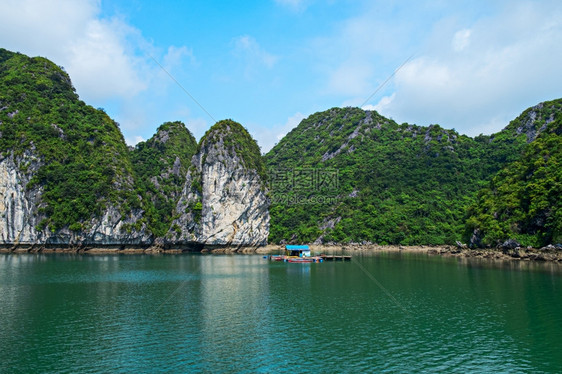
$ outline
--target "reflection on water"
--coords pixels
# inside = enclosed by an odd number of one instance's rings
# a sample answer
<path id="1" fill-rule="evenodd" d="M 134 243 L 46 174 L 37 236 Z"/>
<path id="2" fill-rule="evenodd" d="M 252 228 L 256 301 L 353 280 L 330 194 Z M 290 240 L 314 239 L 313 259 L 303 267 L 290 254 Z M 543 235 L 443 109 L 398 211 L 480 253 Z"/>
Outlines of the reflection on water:
<path id="1" fill-rule="evenodd" d="M 134 256 L 0 255 L 0 341 L 5 349 L 0 350 L 0 372 L 187 372 L 270 372 L 457 371 L 515 371 L 558 372 L 562 370 L 561 298 L 562 274 L 559 264 L 450 258 L 404 253 L 382 253 L 375 255 L 355 258 L 370 276 L 366 275 L 355 263 L 292 264 L 268 261 L 259 256 L 221 256 L 199 255 Z"/>

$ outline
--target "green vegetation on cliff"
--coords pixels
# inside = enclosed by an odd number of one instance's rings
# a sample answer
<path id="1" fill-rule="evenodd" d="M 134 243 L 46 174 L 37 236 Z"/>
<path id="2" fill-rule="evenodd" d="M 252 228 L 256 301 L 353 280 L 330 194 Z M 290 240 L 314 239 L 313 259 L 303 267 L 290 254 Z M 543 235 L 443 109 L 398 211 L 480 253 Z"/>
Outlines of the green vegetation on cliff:
<path id="1" fill-rule="evenodd" d="M 95 109 L 79 100 L 69 77 L 62 69 L 43 57 L 32 58 L 0 48 L 0 158 L 13 156 L 21 172 L 28 173 L 32 181 L 26 186 L 29 190 L 37 188 L 39 200 L 37 214 L 44 216 L 37 229 L 48 229 L 54 232 L 65 227 L 79 232 L 93 219 L 99 220 L 109 207 L 116 207 L 122 216 L 134 212 L 135 220 L 122 227 L 128 231 L 146 227 L 148 233 L 163 237 L 169 229 L 175 209 L 185 183 L 192 157 L 203 143 L 212 148 L 219 141 L 225 150 L 224 161 L 237 156 L 245 168 L 257 170 L 260 175 L 265 176 L 265 169 L 258 145 L 241 125 L 231 120 L 220 121 L 209 130 L 199 145 L 182 122 L 168 122 L 161 125 L 153 137 L 129 151 L 117 123 L 110 119 L 102 109 Z M 197 189 L 198 179 L 194 178 L 192 188 Z M 194 211 L 201 211 L 201 207 L 195 204 Z"/>
<path id="2" fill-rule="evenodd" d="M 199 142 L 196 153 L 193 157 L 186 178 L 185 188 L 178 202 L 171 228 L 166 237 L 170 240 L 188 243 L 202 241 L 208 244 L 217 243 L 226 244 L 239 242 L 242 234 L 247 243 L 262 244 L 267 240 L 267 228 L 269 203 L 264 190 L 266 186 L 262 178 L 265 174 L 265 168 L 259 147 L 256 142 L 242 125 L 229 119 L 217 122 L 206 132 Z"/>
<path id="3" fill-rule="evenodd" d="M 79 100 L 68 75 L 61 68 L 44 58 L 38 57 L 34 58 L 0 49 L 0 151 L 4 158 L 12 153 L 16 156 L 29 152 L 40 159 L 42 165 L 34 176 L 28 188 L 39 185 L 43 188 L 42 198 L 44 205 L 41 210 L 48 218 L 42 222 L 40 229 L 47 226 L 54 231 L 65 226 L 78 231 L 84 222 L 95 216 L 99 216 L 110 204 L 120 207 L 121 213 L 127 213 L 131 208 L 140 207 L 140 202 L 133 189 L 132 170 L 126 145 L 117 124 L 107 116 L 103 110 L 95 109 Z M 20 169 L 25 170 L 30 165 L 20 165 Z"/>
<path id="4" fill-rule="evenodd" d="M 515 239 L 523 245 L 539 246 L 562 242 L 562 99 L 544 103 L 536 107 L 530 108 L 507 126 L 504 132 L 524 133 L 530 142 L 519 159 L 507 165 L 491 179 L 490 183 L 478 193 L 477 201 L 470 207 L 466 224 L 465 240 L 470 240 L 476 245 L 496 245 L 510 238 Z"/>
<path id="5" fill-rule="evenodd" d="M 562 184 L 561 153 L 562 99 L 542 103 L 525 111 L 502 131 L 490 136 L 468 137 L 435 125 L 424 127 L 408 124 L 399 124 L 376 113 L 355 108 L 336 108 L 313 115 L 303 121 L 263 158 L 255 141 L 244 127 L 231 120 L 219 121 L 209 129 L 198 144 L 182 122 L 164 122 L 152 138 L 129 151 L 118 126 L 103 110 L 93 108 L 80 101 L 67 73 L 44 57 L 32 58 L 0 48 L 0 158 L 13 157 L 21 171 L 32 178 L 26 189 L 40 191 L 39 214 L 46 217 L 37 228 L 55 231 L 64 227 L 77 231 L 94 218 L 98 219 L 112 205 L 123 216 L 135 209 L 145 214 L 126 229 L 140 229 L 145 222 L 150 233 L 161 237 L 168 231 L 187 176 L 191 182 L 189 189 L 200 197 L 202 189 L 199 166 L 209 157 L 225 164 L 238 159 L 244 169 L 257 171 L 262 181 L 269 179 L 272 203 L 269 241 L 373 242 L 383 244 L 451 244 L 463 238 L 475 245 L 492 246 L 512 237 L 524 245 L 538 246 L 562 241 Z M 192 212 L 192 222 L 199 222 L 202 212 L 201 201 L 192 200 L 183 210 Z M 194 154 L 199 154 L 198 165 L 191 165 Z"/>
<path id="6" fill-rule="evenodd" d="M 283 240 L 299 242 L 321 241 L 350 242 L 366 241 L 393 244 L 450 244 L 461 239 L 464 228 L 466 209 L 473 202 L 478 189 L 486 185 L 486 181 L 505 164 L 517 160 L 526 143 L 524 134 L 500 133 L 493 136 L 479 136 L 474 139 L 434 125 L 427 127 L 397 123 L 374 112 L 366 112 L 357 108 L 334 109 L 315 114 L 304 120 L 264 157 L 271 174 L 283 169 L 296 170 L 294 188 L 309 168 L 315 170 L 318 175 L 329 169 L 337 171 L 339 185 L 336 191 L 322 191 L 314 188 L 278 190 L 273 182 L 272 197 L 270 241 L 277 242 Z"/>
<path id="7" fill-rule="evenodd" d="M 131 152 L 131 158 L 136 177 L 138 194 L 143 197 L 143 207 L 145 211 L 145 217 L 150 231 L 157 236 L 163 236 L 169 228 L 174 210 L 180 195 L 191 160 L 197 149 L 197 142 L 191 133 L 182 122 L 166 122 L 159 127 L 156 134 L 147 141 L 139 143 Z"/>
<path id="8" fill-rule="evenodd" d="M 223 144 L 225 149 L 232 155 L 237 155 L 246 169 L 255 170 L 264 181 L 266 177 L 266 170 L 259 146 L 246 129 L 240 124 L 230 119 L 219 121 L 210 128 L 201 139 L 198 148 L 198 152 L 205 146 L 211 144 Z"/>

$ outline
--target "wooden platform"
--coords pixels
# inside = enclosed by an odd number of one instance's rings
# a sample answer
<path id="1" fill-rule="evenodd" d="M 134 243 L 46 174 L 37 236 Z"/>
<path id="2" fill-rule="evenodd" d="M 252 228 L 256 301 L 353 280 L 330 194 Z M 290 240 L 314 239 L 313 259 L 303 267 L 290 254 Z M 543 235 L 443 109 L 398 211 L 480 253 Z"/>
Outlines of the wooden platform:
<path id="1" fill-rule="evenodd" d="M 323 255 L 325 254 L 319 256 L 324 260 L 322 261 L 351 261 L 351 256 L 349 255 Z"/>

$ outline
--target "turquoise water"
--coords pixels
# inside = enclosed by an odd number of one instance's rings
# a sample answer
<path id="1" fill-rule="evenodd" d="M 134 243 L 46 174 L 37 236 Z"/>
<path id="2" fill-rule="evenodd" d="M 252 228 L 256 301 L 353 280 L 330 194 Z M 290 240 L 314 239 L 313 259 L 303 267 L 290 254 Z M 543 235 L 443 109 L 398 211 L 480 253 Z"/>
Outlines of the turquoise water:
<path id="1" fill-rule="evenodd" d="M 386 253 L 368 257 L 355 257 L 352 263 L 291 264 L 270 262 L 257 255 L 222 256 L 204 255 L 126 256 L 0 255 L 0 373 L 189 372 L 215 373 L 220 372 L 415 372 L 562 372 L 562 268 L 555 264 L 472 262 L 415 254 Z"/>

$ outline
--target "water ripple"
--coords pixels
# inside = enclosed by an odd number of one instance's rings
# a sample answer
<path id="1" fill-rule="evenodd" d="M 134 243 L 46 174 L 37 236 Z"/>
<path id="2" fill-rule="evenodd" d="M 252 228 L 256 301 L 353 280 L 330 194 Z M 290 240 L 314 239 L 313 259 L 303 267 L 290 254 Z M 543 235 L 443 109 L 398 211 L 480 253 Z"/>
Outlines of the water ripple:
<path id="1" fill-rule="evenodd" d="M 303 372 L 470 372 L 474 371 L 527 372 L 561 372 L 562 362 L 558 353 L 562 347 L 559 291 L 562 287 L 562 277 L 555 273 L 521 269 L 460 265 L 454 261 L 423 257 L 376 257 L 360 259 L 362 265 L 393 295 L 392 299 L 351 263 L 298 264 L 270 263 L 257 256 L 74 257 L 29 257 L 22 261 L 0 257 L 0 343 L 11 350 L 0 350 L 0 372 L 57 372 L 61 373 L 136 372 L 165 373 L 188 372 L 286 373 Z M 396 301 L 405 307 L 407 314 L 396 305 Z"/>

